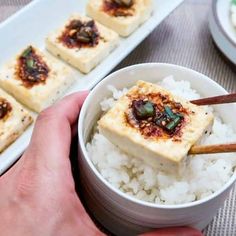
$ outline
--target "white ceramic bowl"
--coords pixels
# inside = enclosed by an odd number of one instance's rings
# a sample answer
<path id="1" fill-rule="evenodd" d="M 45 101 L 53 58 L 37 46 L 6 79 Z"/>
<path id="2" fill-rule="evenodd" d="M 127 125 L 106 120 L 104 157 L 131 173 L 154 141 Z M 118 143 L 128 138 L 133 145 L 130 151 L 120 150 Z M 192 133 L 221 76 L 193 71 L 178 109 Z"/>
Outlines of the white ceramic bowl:
<path id="1" fill-rule="evenodd" d="M 150 203 L 135 199 L 127 195 L 116 189 L 103 178 L 92 163 L 87 153 L 85 145 L 89 140 L 92 128 L 100 116 L 101 112 L 99 103 L 106 97 L 112 95 L 107 89 L 107 85 L 112 85 L 119 89 L 132 86 L 139 79 L 152 82 L 156 82 L 172 74 L 176 80 L 186 80 L 190 82 L 193 88 L 197 90 L 202 96 L 210 96 L 223 94 L 227 93 L 222 87 L 207 77 L 195 71 L 179 66 L 167 64 L 139 64 L 118 71 L 108 76 L 95 87 L 86 99 L 81 111 L 79 121 L 79 151 L 80 149 L 79 164 L 82 186 L 84 193 L 84 198 L 90 210 L 100 223 L 113 233 L 117 235 L 135 235 L 138 233 L 145 232 L 151 229 L 160 227 L 188 225 L 202 230 L 212 219 L 224 202 L 236 179 L 236 174 L 234 174 L 224 187 L 215 193 L 205 199 L 189 203 L 178 205 L 161 205 Z M 233 115 L 236 111 L 236 105 L 223 105 L 214 107 L 226 123 L 231 123 L 236 131 L 236 121 Z"/>
<path id="2" fill-rule="evenodd" d="M 211 9 L 210 13 L 209 22 L 210 31 L 215 42 L 217 46 L 221 51 L 232 63 L 236 64 L 236 29 L 233 25 L 231 21 L 231 14 L 230 10 L 231 4 L 231 0 L 213 0 Z"/>

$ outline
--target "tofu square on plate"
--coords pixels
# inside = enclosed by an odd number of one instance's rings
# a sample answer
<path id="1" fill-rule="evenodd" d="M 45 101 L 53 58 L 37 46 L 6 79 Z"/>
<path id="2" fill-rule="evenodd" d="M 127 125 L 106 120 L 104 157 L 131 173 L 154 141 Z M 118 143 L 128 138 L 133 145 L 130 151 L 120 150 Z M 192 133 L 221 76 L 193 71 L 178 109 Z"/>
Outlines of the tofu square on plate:
<path id="1" fill-rule="evenodd" d="M 32 123 L 33 119 L 28 111 L 12 97 L 5 92 L 1 89 L 0 90 L 0 153 L 4 151 L 7 147 L 19 137 L 28 126 Z"/>
<path id="2" fill-rule="evenodd" d="M 101 23 L 117 32 L 120 36 L 127 37 L 133 32 L 144 22 L 150 17 L 153 9 L 152 0 L 136 0 L 130 1 L 126 0 L 122 1 L 122 0 L 118 1 L 112 0 L 89 0 L 86 7 L 86 11 L 88 15 Z"/>
<path id="3" fill-rule="evenodd" d="M 213 115 L 201 107 L 195 105 L 179 97 L 173 95 L 166 90 L 159 86 L 154 84 L 142 81 L 138 81 L 136 85 L 129 90 L 127 94 L 121 97 L 115 104 L 98 122 L 98 126 L 102 134 L 110 140 L 113 144 L 117 145 L 120 149 L 133 156 L 141 159 L 150 165 L 161 170 L 172 172 L 181 171 L 182 167 L 186 165 L 186 159 L 188 152 L 192 145 L 196 143 L 201 138 L 205 131 L 211 127 L 213 120 Z"/>
<path id="4" fill-rule="evenodd" d="M 35 47 L 29 46 L 18 55 L 3 66 L 0 70 L 0 86 L 14 97 L 20 102 L 28 107 L 34 111 L 39 112 L 41 111 L 56 101 L 75 80 L 75 76 L 74 76 L 71 68 L 56 59 L 48 53 L 44 53 L 39 50 Z"/>
<path id="5" fill-rule="evenodd" d="M 46 39 L 46 46 L 48 50 L 54 55 L 62 59 L 68 63 L 75 67 L 84 73 L 88 73 L 95 67 L 118 45 L 119 39 L 118 34 L 95 21 L 85 16 L 74 15 L 70 17 L 70 18 L 62 28 L 57 30 L 49 35 Z"/>

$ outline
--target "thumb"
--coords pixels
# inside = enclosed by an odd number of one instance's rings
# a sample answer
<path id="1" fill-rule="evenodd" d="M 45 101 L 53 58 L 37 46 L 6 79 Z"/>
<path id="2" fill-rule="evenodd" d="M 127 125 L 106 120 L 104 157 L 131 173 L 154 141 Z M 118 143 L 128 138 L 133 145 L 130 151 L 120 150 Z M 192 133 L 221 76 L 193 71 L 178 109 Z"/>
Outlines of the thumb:
<path id="1" fill-rule="evenodd" d="M 39 180 L 45 182 L 45 177 L 46 179 L 50 173 L 50 179 L 52 175 L 60 178 L 52 178 L 60 183 L 62 178 L 65 184 L 66 180 L 68 184 L 73 186 L 71 167 L 69 158 L 71 142 L 71 130 L 74 123 L 76 123 L 82 104 L 88 93 L 86 92 L 79 92 L 66 97 L 41 113 L 38 117 L 34 129 L 30 143 L 25 152 L 17 163 L 7 172 L 1 177 L 1 182 L 3 185 L 12 181 L 11 186 L 14 186 L 14 181 L 20 182 L 19 186 L 23 186 L 25 192 L 25 188 L 35 188 L 36 184 Z"/>
<path id="2" fill-rule="evenodd" d="M 45 166 L 48 168 L 54 168 L 56 169 L 61 166 L 65 166 L 69 162 L 69 158 L 71 139 L 72 125 L 77 122 L 77 120 L 82 104 L 88 93 L 86 92 L 80 92 L 68 96 L 54 105 L 49 108 L 45 110 L 39 115 L 35 125 L 32 137 L 30 144 L 25 153 L 24 157 L 28 161 L 32 161 L 36 163 L 40 163 L 40 166 Z"/>

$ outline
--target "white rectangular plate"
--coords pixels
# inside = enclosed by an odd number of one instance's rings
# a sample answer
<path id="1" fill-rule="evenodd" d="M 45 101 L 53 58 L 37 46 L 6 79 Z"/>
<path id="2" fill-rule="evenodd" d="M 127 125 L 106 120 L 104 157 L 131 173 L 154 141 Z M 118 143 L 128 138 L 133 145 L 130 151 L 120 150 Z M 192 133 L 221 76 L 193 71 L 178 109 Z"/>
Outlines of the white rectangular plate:
<path id="1" fill-rule="evenodd" d="M 8 19 L 0 25 L 0 33 L 1 37 L 0 50 L 0 66 L 16 54 L 22 49 L 28 45 L 32 44 L 37 46 L 43 50 L 45 46 L 44 41 L 47 34 L 61 26 L 72 13 L 80 13 L 85 14 L 86 0 L 56 0 L 52 1 L 48 0 L 34 0 L 33 2 Z M 92 71 L 85 76 L 76 70 L 77 80 L 71 89 L 67 90 L 67 94 L 75 91 L 84 90 L 89 90 L 95 85 L 119 63 L 124 58 L 146 37 L 153 31 L 155 27 L 161 23 L 175 8 L 183 2 L 183 0 L 153 0 L 154 4 L 154 11 L 152 17 L 135 31 L 132 35 L 127 38 L 121 39 L 119 46 L 104 60 Z M 29 129 L 8 148 L 0 155 L 0 174 L 2 173 L 14 163 L 24 151 L 28 144 L 32 133 L 33 125 Z"/>

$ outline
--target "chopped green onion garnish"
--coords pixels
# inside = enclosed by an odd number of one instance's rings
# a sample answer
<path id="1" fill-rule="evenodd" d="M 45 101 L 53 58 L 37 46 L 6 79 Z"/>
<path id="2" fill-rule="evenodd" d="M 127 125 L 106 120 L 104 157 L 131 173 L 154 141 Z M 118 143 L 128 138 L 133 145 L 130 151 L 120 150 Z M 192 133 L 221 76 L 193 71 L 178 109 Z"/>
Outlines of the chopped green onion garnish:
<path id="1" fill-rule="evenodd" d="M 175 119 L 170 122 L 165 126 L 167 130 L 172 131 L 180 122 L 181 119 L 178 115 Z"/>
<path id="2" fill-rule="evenodd" d="M 142 100 L 137 100 L 139 101 L 135 101 L 133 102 L 133 106 L 134 112 L 135 114 L 138 119 L 144 119 L 154 116 L 155 112 L 154 106 L 153 103 L 149 102 L 150 101 L 145 102 Z"/>
<path id="3" fill-rule="evenodd" d="M 170 107 L 169 106 L 165 106 L 164 109 L 166 114 L 172 119 L 174 119 L 176 116 L 172 111 Z"/>
<path id="4" fill-rule="evenodd" d="M 152 103 L 150 102 L 146 102 L 143 107 L 144 107 L 147 117 L 148 115 L 149 117 L 154 115 L 154 107 Z"/>
<path id="5" fill-rule="evenodd" d="M 182 115 L 184 114 L 179 113 L 176 113 L 175 115 L 181 118 L 185 117 Z"/>
<path id="6" fill-rule="evenodd" d="M 22 57 L 26 57 L 24 58 L 28 57 L 28 56 L 31 52 L 32 51 L 32 47 L 30 46 L 22 53 Z"/>
<path id="7" fill-rule="evenodd" d="M 33 69 L 34 67 L 34 60 L 30 58 L 26 60 L 26 64 L 29 69 Z"/>

